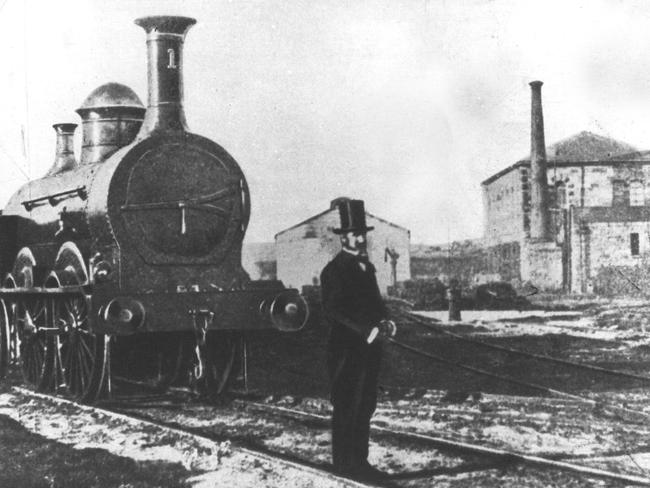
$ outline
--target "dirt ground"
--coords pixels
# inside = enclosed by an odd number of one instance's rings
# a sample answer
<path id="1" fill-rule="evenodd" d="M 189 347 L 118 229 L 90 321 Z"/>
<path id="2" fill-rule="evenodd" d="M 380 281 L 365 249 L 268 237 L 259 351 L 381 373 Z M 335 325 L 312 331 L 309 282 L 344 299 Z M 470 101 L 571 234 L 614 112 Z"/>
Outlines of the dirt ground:
<path id="1" fill-rule="evenodd" d="M 106 486 L 139 487 L 159 486 L 172 487 L 182 487 L 187 486 L 185 470 L 181 466 L 163 462 L 138 462 L 126 457 L 112 455 L 100 448 L 84 449 L 75 449 L 70 446 L 62 445 L 32 433 L 15 420 L 0 415 L 0 454 L 2 469 L 0 473 L 0 486 L 7 487 L 42 488 L 67 487 L 102 487 Z"/>
<path id="2" fill-rule="evenodd" d="M 543 393 L 438 363 L 386 344 L 381 378 L 380 403 L 373 421 L 380 425 L 539 455 L 568 458 L 581 463 L 646 477 L 650 471 L 650 433 L 639 419 L 622 418 L 597 407 L 549 397 Z M 0 486 L 66 487 L 70 486 L 125 487 L 209 486 L 224 474 L 214 477 L 173 457 L 156 460 L 136 456 L 137 449 L 109 451 L 100 448 L 112 444 L 107 437 L 91 446 L 75 438 L 71 447 L 63 443 L 61 420 L 38 420 L 39 413 L 6 400 L 10 419 L 0 413 Z M 495 315 L 465 312 L 463 323 L 447 323 L 442 315 L 429 314 L 443 329 L 495 344 L 608 368 L 650 375 L 650 309 L 640 301 L 602 301 L 555 307 L 555 312 L 502 313 Z M 559 390 L 650 413 L 650 397 L 643 382 L 576 369 L 488 349 L 439 334 L 404 316 L 402 305 L 392 305 L 399 328 L 397 340 L 449 359 Z M 250 336 L 248 396 L 254 399 L 329 415 L 328 385 L 325 373 L 327 330 L 315 312 L 309 327 L 297 334 L 270 332 Z M 270 423 L 248 425 L 242 417 L 230 417 L 231 411 L 188 406 L 184 414 L 191 423 L 206 422 L 217 430 L 222 423 L 225 433 L 257 436 L 271 447 L 290 450 L 304 449 L 312 458 L 328 462 L 329 444 L 327 428 L 318 431 L 313 427 L 290 430 Z M 439 478 L 436 486 L 486 486 L 495 487 L 544 486 L 616 486 L 612 483 L 523 467 L 506 468 Z M 372 438 L 371 461 L 391 473 L 435 467 L 450 461 L 428 449 L 405 446 L 398 448 L 381 438 Z M 252 486 L 252 479 L 240 478 L 235 469 L 227 472 L 231 486 Z M 0 383 L 0 394 L 8 394 L 16 376 Z M 413 480 L 400 486 L 424 486 Z M 146 446 L 157 444 L 156 438 L 143 441 Z M 47 422 L 48 428 L 39 433 L 37 426 Z"/>
<path id="3" fill-rule="evenodd" d="M 549 318 L 532 313 L 504 320 L 476 320 L 460 323 L 440 322 L 440 326 L 456 333 L 478 336 L 486 342 L 512 348 L 629 372 L 650 372 L 650 324 L 645 333 L 645 324 L 650 322 L 650 306 L 629 305 L 628 301 L 591 305 L 579 315 L 563 315 L 561 311 Z M 396 340 L 448 359 L 560 390 L 575 392 L 583 390 L 607 391 L 644 386 L 638 381 L 589 372 L 543 361 L 525 358 L 471 344 L 433 332 L 401 314 L 404 310 L 394 305 L 394 317 L 399 326 Z M 328 384 L 325 365 L 326 361 L 327 328 L 320 320 L 317 311 L 306 329 L 293 335 L 271 331 L 250 338 L 249 389 L 262 395 L 280 395 L 327 396 Z M 526 389 L 439 363 L 389 344 L 385 345 L 380 383 L 382 392 L 390 398 L 398 398 L 413 391 L 426 389 L 476 391 L 489 393 L 523 395 L 540 395 L 539 391 Z M 487 312 L 476 311 L 479 316 Z"/>
<path id="4" fill-rule="evenodd" d="M 89 487 L 141 488 L 160 487 L 181 488 L 190 486 L 187 482 L 187 473 L 181 464 L 168 463 L 159 461 L 138 461 L 126 456 L 115 455 L 100 447 L 86 448 L 59 442 L 55 439 L 49 439 L 38 433 L 33 425 L 26 426 L 23 418 L 19 421 L 4 414 L 0 414 L 0 487 L 15 488 L 48 488 Z M 11 393 L 11 386 L 18 383 L 18 375 L 12 374 L 10 378 L 0 382 L 0 396 Z"/>

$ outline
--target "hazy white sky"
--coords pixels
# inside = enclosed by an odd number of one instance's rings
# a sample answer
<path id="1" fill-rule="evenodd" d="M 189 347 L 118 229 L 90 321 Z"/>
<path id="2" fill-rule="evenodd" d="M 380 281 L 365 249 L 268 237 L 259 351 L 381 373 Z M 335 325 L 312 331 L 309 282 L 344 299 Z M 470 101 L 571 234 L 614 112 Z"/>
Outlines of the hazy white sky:
<path id="1" fill-rule="evenodd" d="M 185 110 L 191 130 L 214 139 L 235 157 L 248 177 L 253 205 L 248 241 L 271 241 L 274 234 L 327 208 L 330 200 L 341 195 L 365 199 L 367 211 L 410 229 L 415 244 L 482 236 L 481 180 L 529 153 L 530 98 L 528 82 L 536 78 L 544 81 L 543 95 L 547 144 L 587 129 L 650 150 L 650 1 L 397 0 L 282 0 L 272 1 L 178 0 L 0 0 L 0 162 L 0 204 L 28 178 L 40 177 L 53 162 L 54 142 L 53 122 L 79 122 L 74 111 L 96 86 L 112 80 L 130 85 L 146 104 L 145 35 L 132 21 L 143 15 L 177 14 L 195 17 L 199 23 L 189 31 L 185 46 Z"/>

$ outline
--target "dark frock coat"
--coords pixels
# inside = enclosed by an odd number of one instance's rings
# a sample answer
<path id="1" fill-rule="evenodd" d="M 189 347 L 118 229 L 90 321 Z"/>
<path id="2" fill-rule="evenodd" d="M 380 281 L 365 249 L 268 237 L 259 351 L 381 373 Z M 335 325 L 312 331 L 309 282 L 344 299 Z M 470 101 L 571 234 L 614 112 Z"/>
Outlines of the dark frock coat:
<path id="1" fill-rule="evenodd" d="M 336 468 L 345 472 L 351 472 L 367 463 L 370 419 L 375 410 L 377 397 L 377 382 L 381 357 L 381 345 L 379 339 L 367 344 L 367 338 L 372 329 L 383 319 L 387 318 L 387 310 L 380 294 L 376 279 L 374 265 L 365 260 L 342 250 L 321 272 L 321 290 L 324 316 L 330 327 L 330 335 L 328 349 L 328 369 L 331 385 L 331 400 L 333 405 L 332 434 L 333 462 Z"/>

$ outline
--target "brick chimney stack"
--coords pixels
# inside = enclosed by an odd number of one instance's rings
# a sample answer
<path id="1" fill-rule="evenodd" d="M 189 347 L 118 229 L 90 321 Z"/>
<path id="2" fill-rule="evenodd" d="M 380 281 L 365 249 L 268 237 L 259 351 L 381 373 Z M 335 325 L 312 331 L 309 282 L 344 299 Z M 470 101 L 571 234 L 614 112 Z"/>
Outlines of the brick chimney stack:
<path id="1" fill-rule="evenodd" d="M 530 83 L 531 89 L 531 152 L 530 157 L 531 161 L 530 178 L 531 203 L 530 224 L 530 239 L 538 241 L 551 241 L 550 222 L 550 217 L 547 176 L 546 171 L 546 156 L 541 91 L 542 81 L 534 81 Z"/>

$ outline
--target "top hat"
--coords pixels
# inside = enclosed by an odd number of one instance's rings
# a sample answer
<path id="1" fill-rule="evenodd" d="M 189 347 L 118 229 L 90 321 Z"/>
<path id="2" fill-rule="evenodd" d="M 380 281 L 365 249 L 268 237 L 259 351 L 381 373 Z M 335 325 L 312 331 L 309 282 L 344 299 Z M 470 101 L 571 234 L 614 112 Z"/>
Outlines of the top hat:
<path id="1" fill-rule="evenodd" d="M 337 234 L 345 234 L 349 232 L 365 232 L 375 229 L 372 226 L 368 227 L 366 223 L 364 204 L 363 200 L 354 200 L 346 199 L 338 202 L 338 206 L 340 218 L 341 227 L 337 229 L 333 229 L 333 232 Z"/>

